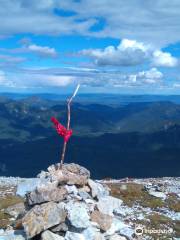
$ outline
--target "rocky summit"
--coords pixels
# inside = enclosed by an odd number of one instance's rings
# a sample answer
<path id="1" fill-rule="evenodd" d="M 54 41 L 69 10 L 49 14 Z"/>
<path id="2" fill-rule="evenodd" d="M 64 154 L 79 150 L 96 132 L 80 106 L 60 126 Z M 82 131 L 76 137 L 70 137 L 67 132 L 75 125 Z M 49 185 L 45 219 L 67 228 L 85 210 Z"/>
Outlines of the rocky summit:
<path id="1" fill-rule="evenodd" d="M 154 179 L 144 180 L 131 180 L 127 179 L 116 181 L 111 180 L 103 181 L 95 181 L 90 178 L 90 172 L 82 166 L 73 163 L 71 164 L 64 164 L 62 168 L 57 164 L 50 166 L 46 171 L 42 171 L 35 179 L 15 179 L 4 179 L 0 185 L 2 189 L 3 195 L 0 199 L 0 221 L 5 221 L 0 224 L 0 240 L 25 240 L 29 239 L 40 240 L 126 240 L 136 239 L 139 235 L 138 232 L 144 228 L 143 239 L 178 239 L 180 218 L 179 213 L 179 184 L 178 186 L 179 178 L 170 185 L 170 179 L 157 180 L 153 184 Z M 164 231 L 164 235 L 148 231 L 149 230 L 154 230 L 160 229 Z M 7 196 L 4 189 L 12 189 L 12 193 L 7 191 Z"/>

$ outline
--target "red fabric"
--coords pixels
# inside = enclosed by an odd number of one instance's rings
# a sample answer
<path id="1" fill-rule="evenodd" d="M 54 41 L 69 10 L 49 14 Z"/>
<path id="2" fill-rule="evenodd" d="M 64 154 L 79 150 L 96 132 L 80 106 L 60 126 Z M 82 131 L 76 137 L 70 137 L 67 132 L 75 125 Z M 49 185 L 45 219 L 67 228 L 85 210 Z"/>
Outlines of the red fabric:
<path id="1" fill-rule="evenodd" d="M 58 134 L 63 137 L 65 142 L 68 142 L 69 139 L 72 135 L 73 131 L 71 130 L 72 129 L 68 130 L 54 117 L 52 117 L 51 120 L 54 124 L 55 127 Z"/>

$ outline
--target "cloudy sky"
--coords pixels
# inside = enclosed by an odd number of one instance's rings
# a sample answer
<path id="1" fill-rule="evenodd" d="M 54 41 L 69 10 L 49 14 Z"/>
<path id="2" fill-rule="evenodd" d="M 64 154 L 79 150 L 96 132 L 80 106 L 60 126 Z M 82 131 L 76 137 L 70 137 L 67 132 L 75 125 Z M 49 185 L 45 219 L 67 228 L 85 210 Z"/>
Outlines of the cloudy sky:
<path id="1" fill-rule="evenodd" d="M 0 91 L 17 92 L 53 92 L 58 93 L 70 91 L 77 83 L 81 83 L 81 92 L 100 92 L 141 94 L 145 93 L 168 94 L 179 94 L 180 90 L 180 0 L 174 0 L 96 0 L 0 0 Z"/>

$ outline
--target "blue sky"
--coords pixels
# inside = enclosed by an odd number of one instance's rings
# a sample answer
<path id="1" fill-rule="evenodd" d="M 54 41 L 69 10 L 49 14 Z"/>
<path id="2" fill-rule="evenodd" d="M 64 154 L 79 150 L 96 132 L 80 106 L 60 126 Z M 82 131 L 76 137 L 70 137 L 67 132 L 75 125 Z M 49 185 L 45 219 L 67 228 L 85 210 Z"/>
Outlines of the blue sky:
<path id="1" fill-rule="evenodd" d="M 77 0 L 30 0 L 1 0 L 0 11 L 0 92 L 43 92 L 66 93 L 79 83 L 81 84 L 80 93 L 90 92 L 142 94 L 146 93 L 165 94 L 179 94 L 180 90 L 180 13 L 180 0 L 169 1 L 165 0 L 127 0 Z"/>

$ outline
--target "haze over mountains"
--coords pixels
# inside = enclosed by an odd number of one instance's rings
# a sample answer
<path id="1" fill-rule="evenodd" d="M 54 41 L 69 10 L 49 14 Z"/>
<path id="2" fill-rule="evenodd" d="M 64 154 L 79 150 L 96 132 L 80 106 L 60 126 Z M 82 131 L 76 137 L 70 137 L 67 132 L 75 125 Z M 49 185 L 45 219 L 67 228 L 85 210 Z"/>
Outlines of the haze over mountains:
<path id="1" fill-rule="evenodd" d="M 132 177 L 180 176 L 180 104 L 180 96 L 161 96 L 143 95 L 139 96 L 104 94 L 79 95 L 73 104 L 72 109 L 72 126 L 74 133 L 74 137 L 70 140 L 66 157 L 66 162 L 76 162 L 81 164 L 90 169 L 95 178 L 102 178 L 107 177 L 118 178 L 127 176 Z M 29 177 L 34 176 L 41 170 L 45 168 L 51 164 L 59 161 L 62 141 L 57 135 L 51 124 L 50 118 L 53 116 L 57 117 L 64 125 L 66 121 L 66 110 L 65 95 L 58 95 L 44 94 L 36 96 L 30 96 L 14 94 L 2 94 L 0 98 L 0 175 Z"/>

